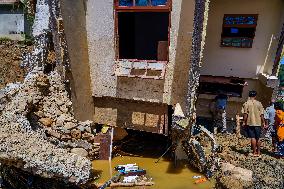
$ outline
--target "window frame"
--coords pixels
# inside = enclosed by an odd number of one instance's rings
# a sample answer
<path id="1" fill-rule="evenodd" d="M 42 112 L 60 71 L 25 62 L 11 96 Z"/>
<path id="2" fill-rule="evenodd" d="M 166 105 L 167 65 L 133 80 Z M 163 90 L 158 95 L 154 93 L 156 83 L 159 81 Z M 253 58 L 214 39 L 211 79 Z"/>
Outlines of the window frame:
<path id="1" fill-rule="evenodd" d="M 168 63 L 169 61 L 170 34 L 171 24 L 171 16 L 172 4 L 172 0 L 167 0 L 167 5 L 163 6 L 119 6 L 119 0 L 114 0 L 114 17 L 115 15 L 114 24 L 115 32 L 114 36 L 115 48 L 115 60 L 118 61 L 125 60 L 134 61 L 142 61 L 151 63 L 152 62 L 161 62 Z M 163 61 L 154 60 L 150 60 L 130 59 L 120 59 L 119 56 L 119 44 L 118 17 L 118 13 L 120 13 L 121 12 L 167 12 L 169 13 L 169 17 L 168 36 L 168 51 L 167 60 Z M 134 1 L 136 0 L 132 0 Z"/>
<path id="2" fill-rule="evenodd" d="M 221 37 L 220 45 L 221 47 L 238 48 L 252 48 L 253 43 L 255 36 L 256 29 L 258 21 L 258 14 L 224 14 L 222 26 L 222 30 Z M 253 37 L 225 37 L 223 36 L 224 32 L 224 28 L 254 28 L 254 30 Z M 255 18 L 255 24 L 225 24 L 225 18 L 229 16 L 234 17 L 242 16 L 246 17 L 251 16 Z M 227 38 L 229 38 L 234 39 L 232 38 L 241 39 L 248 39 L 252 41 L 250 45 L 251 46 L 242 46 L 242 44 L 241 42 L 241 46 L 232 46 L 234 45 L 227 46 L 222 44 L 224 38 L 225 39 Z"/>
<path id="3" fill-rule="evenodd" d="M 141 11 L 146 12 L 160 12 L 164 11 L 166 12 L 171 11 L 172 0 L 167 0 L 167 1 L 166 5 L 160 6 L 151 6 L 153 5 L 145 6 L 135 6 L 135 0 L 132 0 L 134 5 L 132 6 L 119 6 L 119 0 L 114 0 L 114 7 L 116 11 L 124 11 L 128 12 L 130 11 L 137 12 Z"/>

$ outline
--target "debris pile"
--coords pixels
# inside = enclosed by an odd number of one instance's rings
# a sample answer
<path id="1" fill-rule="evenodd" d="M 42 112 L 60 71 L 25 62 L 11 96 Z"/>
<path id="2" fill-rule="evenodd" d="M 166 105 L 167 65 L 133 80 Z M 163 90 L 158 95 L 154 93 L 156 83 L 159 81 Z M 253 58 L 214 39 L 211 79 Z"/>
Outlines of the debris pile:
<path id="1" fill-rule="evenodd" d="M 92 141 L 94 137 L 91 127 L 92 122 L 88 121 L 84 122 L 78 122 L 72 115 L 71 103 L 64 88 L 59 75 L 55 72 L 50 73 L 50 75 L 46 75 L 40 70 L 34 69 L 34 71 L 29 73 L 23 84 L 8 85 L 8 87 L 3 90 L 1 99 L 2 105 L 0 113 L 0 160 L 6 164 L 12 164 L 17 167 L 29 170 L 34 174 L 41 175 L 45 177 L 61 176 L 68 179 L 72 182 L 85 182 L 89 177 L 91 166 L 90 160 L 82 156 L 94 157 L 98 148 L 97 144 Z"/>
<path id="2" fill-rule="evenodd" d="M 28 177 L 39 176 L 43 178 L 49 178 L 79 185 L 86 183 L 90 180 L 92 167 L 90 160 L 97 157 L 100 146 L 94 140 L 96 132 L 92 121 L 79 122 L 74 118 L 73 113 L 72 104 L 67 93 L 62 74 L 55 70 L 57 66 L 64 64 L 56 59 L 51 26 L 51 15 L 52 7 L 56 7 L 58 2 L 45 0 L 37 0 L 35 20 L 33 28 L 34 44 L 33 50 L 25 55 L 21 66 L 25 66 L 29 72 L 22 83 L 8 84 L 5 89 L 0 90 L 0 168 L 7 168 L 5 172 L 1 171 L 0 176 L 8 180 L 6 182 L 12 181 L 20 175 L 20 171 L 30 174 Z M 8 173 L 15 176 L 10 177 Z"/>
<path id="3" fill-rule="evenodd" d="M 222 152 L 217 155 L 227 164 L 222 163 L 223 165 L 217 177 L 217 182 L 218 188 L 238 189 L 239 188 L 271 188 L 276 189 L 284 187 L 284 160 L 274 158 L 272 152 L 272 145 L 269 141 L 264 141 L 262 145 L 262 157 L 252 157 L 247 155 L 250 151 L 250 143 L 249 139 L 243 137 L 239 138 L 234 134 L 230 134 L 226 135 L 218 134 L 217 139 L 218 143 L 222 145 Z"/>

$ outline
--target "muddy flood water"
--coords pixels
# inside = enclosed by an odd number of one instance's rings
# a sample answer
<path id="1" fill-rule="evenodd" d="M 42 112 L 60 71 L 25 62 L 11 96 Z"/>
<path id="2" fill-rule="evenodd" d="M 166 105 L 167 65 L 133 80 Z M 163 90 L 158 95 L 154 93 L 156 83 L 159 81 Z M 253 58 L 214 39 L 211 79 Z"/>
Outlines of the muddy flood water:
<path id="1" fill-rule="evenodd" d="M 214 184 L 213 181 L 206 181 L 205 183 L 197 184 L 193 183 L 196 179 L 191 178 L 196 175 L 202 175 L 189 169 L 185 163 L 179 163 L 175 169 L 174 166 L 170 161 L 163 159 L 156 163 L 155 164 L 156 159 L 152 158 L 138 157 L 130 157 L 124 156 L 126 157 L 115 157 L 112 161 L 112 167 L 114 168 L 117 164 L 137 163 L 141 168 L 146 169 L 148 176 L 152 178 L 155 184 L 152 186 L 148 186 L 144 188 L 151 189 L 212 189 Z M 92 162 L 95 169 L 102 172 L 100 177 L 97 182 L 99 183 L 103 183 L 109 179 L 110 177 L 109 162 L 106 160 L 97 160 Z M 112 172 L 115 174 L 115 171 Z"/>
<path id="2" fill-rule="evenodd" d="M 193 176 L 200 176 L 204 177 L 203 175 L 193 170 L 184 162 L 178 162 L 176 166 L 174 165 L 174 161 L 170 158 L 168 154 L 157 163 L 155 162 L 167 148 L 164 144 L 166 143 L 163 139 L 151 136 L 134 136 L 135 140 L 131 139 L 129 140 L 130 142 L 122 148 L 124 152 L 130 153 L 135 155 L 127 155 L 114 157 L 111 162 L 112 170 L 112 175 L 115 175 L 117 173 L 113 168 L 118 165 L 125 164 L 135 163 L 142 169 L 146 169 L 146 176 L 152 178 L 155 184 L 152 186 L 143 187 L 149 189 L 211 189 L 214 185 L 214 181 L 208 181 L 199 184 L 195 184 L 196 179 L 193 178 Z M 93 165 L 94 169 L 100 173 L 101 175 L 97 182 L 99 183 L 103 183 L 110 179 L 110 168 L 108 160 L 94 160 Z"/>

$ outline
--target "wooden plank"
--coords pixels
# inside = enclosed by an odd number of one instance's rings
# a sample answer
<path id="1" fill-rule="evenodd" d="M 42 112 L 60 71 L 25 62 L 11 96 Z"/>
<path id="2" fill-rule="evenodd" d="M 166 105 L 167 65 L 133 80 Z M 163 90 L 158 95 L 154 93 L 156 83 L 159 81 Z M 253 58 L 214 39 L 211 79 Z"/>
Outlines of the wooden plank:
<path id="1" fill-rule="evenodd" d="M 160 61 L 167 61 L 168 57 L 168 41 L 158 41 L 157 60 Z"/>

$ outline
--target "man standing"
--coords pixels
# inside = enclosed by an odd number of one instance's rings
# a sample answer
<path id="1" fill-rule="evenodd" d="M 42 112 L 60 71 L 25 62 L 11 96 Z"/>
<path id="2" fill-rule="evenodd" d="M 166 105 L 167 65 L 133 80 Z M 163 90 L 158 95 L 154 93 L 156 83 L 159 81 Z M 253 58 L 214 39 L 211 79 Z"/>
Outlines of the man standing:
<path id="1" fill-rule="evenodd" d="M 244 124 L 247 128 L 248 134 L 248 136 L 251 140 L 251 145 L 253 152 L 252 156 L 260 156 L 260 149 L 261 143 L 260 138 L 262 129 L 262 125 L 263 127 L 265 123 L 264 116 L 264 110 L 262 105 L 261 102 L 257 101 L 256 99 L 256 95 L 257 95 L 256 91 L 250 91 L 249 94 L 249 98 L 244 104 L 242 110 L 243 115 L 244 113 Z"/>
<path id="2" fill-rule="evenodd" d="M 214 123 L 213 122 L 214 128 L 214 134 L 217 134 L 217 130 L 220 130 L 222 134 L 223 133 L 227 132 L 226 119 L 226 109 L 228 97 L 224 94 L 220 94 L 215 97 L 214 102 L 211 106 L 211 110 L 213 115 L 213 119 Z"/>
<path id="3" fill-rule="evenodd" d="M 276 146 L 275 139 L 276 138 L 275 127 L 274 122 L 275 124 L 275 119 L 276 111 L 274 105 L 275 101 L 273 98 L 270 103 L 270 106 L 266 108 L 265 112 L 264 117 L 266 121 L 266 125 L 268 125 L 268 127 L 265 134 L 265 138 L 266 138 L 271 141 L 272 141 L 273 149 L 274 152 L 276 150 Z"/>

